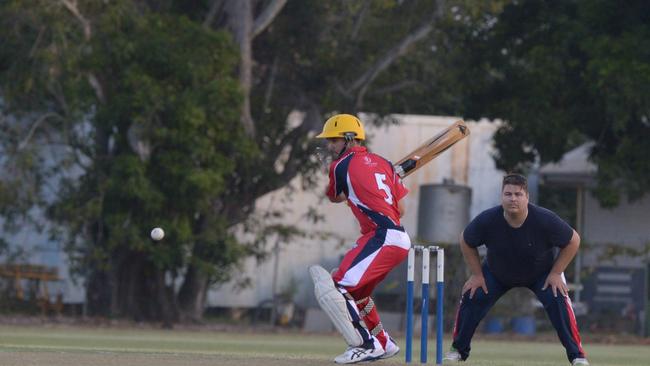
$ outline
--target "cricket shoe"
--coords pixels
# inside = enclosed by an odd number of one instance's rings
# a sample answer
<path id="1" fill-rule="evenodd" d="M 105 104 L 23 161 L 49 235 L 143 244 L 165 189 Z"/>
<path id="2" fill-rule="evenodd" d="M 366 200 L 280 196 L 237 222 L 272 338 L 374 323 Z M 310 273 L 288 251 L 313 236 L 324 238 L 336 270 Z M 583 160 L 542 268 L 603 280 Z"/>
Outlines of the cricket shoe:
<path id="1" fill-rule="evenodd" d="M 384 359 L 386 359 L 394 356 L 398 354 L 400 350 L 400 349 L 397 345 L 392 338 L 389 337 L 387 341 L 384 354 L 379 358 Z"/>
<path id="2" fill-rule="evenodd" d="M 444 361 L 459 362 L 464 361 L 461 355 L 456 349 L 452 347 L 450 351 L 445 355 L 443 359 Z"/>
<path id="3" fill-rule="evenodd" d="M 589 366 L 589 363 L 586 358 L 576 358 L 571 362 L 572 366 Z"/>
<path id="4" fill-rule="evenodd" d="M 361 347 L 350 347 L 342 354 L 338 356 L 334 359 L 334 362 L 340 364 L 350 364 L 367 361 L 371 361 L 379 359 L 385 352 L 382 348 L 375 348 L 369 349 Z"/>

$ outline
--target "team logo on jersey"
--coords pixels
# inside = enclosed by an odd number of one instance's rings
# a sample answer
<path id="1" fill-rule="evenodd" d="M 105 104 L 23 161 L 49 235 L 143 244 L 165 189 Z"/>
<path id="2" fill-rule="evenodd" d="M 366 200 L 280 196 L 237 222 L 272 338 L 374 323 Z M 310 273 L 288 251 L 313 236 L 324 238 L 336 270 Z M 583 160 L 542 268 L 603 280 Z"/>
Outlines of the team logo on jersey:
<path id="1" fill-rule="evenodd" d="M 364 156 L 363 161 L 364 159 L 364 164 L 369 166 L 373 167 L 377 166 L 377 163 L 372 161 L 372 159 L 370 157 L 366 156 Z"/>

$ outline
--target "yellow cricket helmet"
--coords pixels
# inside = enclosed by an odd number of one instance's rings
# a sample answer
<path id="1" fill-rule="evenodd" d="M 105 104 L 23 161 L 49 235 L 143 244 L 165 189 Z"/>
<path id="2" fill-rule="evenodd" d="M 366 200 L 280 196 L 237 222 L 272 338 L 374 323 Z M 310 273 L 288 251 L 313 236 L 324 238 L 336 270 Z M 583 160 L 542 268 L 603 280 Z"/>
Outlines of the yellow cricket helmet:
<path id="1" fill-rule="evenodd" d="M 365 132 L 361 121 L 355 116 L 348 114 L 338 114 L 329 118 L 325 123 L 322 132 L 315 138 L 345 138 L 352 135 L 354 139 L 361 140 L 365 140 Z"/>

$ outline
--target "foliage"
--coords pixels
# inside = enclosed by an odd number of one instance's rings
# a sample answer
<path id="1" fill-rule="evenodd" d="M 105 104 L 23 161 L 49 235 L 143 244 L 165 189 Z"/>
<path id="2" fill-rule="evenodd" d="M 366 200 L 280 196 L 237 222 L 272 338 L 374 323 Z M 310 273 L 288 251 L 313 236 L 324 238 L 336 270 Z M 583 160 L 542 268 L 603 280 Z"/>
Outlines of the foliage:
<path id="1" fill-rule="evenodd" d="M 303 186 L 310 186 L 317 165 L 311 154 L 315 145 L 311 137 L 320 128 L 325 115 L 337 110 L 355 113 L 362 108 L 385 112 L 399 103 L 398 93 L 411 85 L 393 85 L 400 74 L 415 80 L 414 69 L 395 69 L 389 78 L 384 71 L 415 48 L 409 34 L 420 28 L 425 36 L 441 16 L 436 2 L 367 1 L 362 3 L 306 1 L 288 3 L 267 29 L 249 38 L 238 33 L 246 16 L 263 15 L 262 7 L 280 2 L 257 2 L 253 14 L 237 12 L 244 2 L 112 1 L 43 1 L 27 5 L 13 0 L 0 5 L 0 21 L 7 32 L 0 51 L 0 93 L 3 103 L 3 148 L 14 157 L 24 157 L 23 171 L 33 174 L 31 195 L 23 197 L 13 194 L 11 189 L 20 190 L 17 182 L 4 180 L 0 196 L 3 206 L 24 214 L 34 205 L 47 206 L 49 217 L 59 224 L 54 235 L 67 239 L 67 251 L 86 281 L 90 308 L 110 315 L 129 314 L 134 317 L 159 317 L 177 306 L 201 309 L 207 283 L 226 281 L 243 256 L 254 254 L 262 258 L 265 253 L 260 246 L 271 234 L 287 240 L 305 233 L 269 219 L 256 226 L 256 218 L 276 213 L 254 215 L 256 198 L 287 185 L 300 174 Z M 258 231 L 252 242 L 236 241 L 232 229 L 242 222 Z M 156 243 L 143 238 L 154 225 L 167 228 L 166 240 Z M 175 300 L 164 294 L 174 291 L 168 279 L 183 278 Z M 246 110 L 250 108 L 254 128 L 245 128 Z M 255 76 L 249 86 L 242 76 L 248 70 Z M 43 192 L 43 182 L 52 185 L 52 197 Z M 154 295 L 162 304 L 153 307 L 149 300 Z M 250 45 L 254 61 L 243 51 Z M 374 88 L 386 89 L 375 95 Z"/>
<path id="2" fill-rule="evenodd" d="M 632 199 L 637 199 L 649 190 L 650 174 L 649 146 L 646 142 L 650 136 L 650 102 L 649 96 L 650 76 L 650 7 L 646 1 L 631 1 L 620 4 L 608 1 L 571 1 L 553 2 L 531 1 L 509 3 L 491 26 L 475 26 L 462 40 L 471 50 L 467 68 L 475 81 L 464 101 L 469 116 L 499 118 L 507 121 L 494 137 L 498 152 L 497 160 L 499 168 L 512 169 L 540 158 L 542 162 L 558 160 L 567 150 L 589 140 L 597 142 L 590 157 L 598 166 L 599 184 L 596 191 L 604 205 L 616 205 L 622 192 Z"/>
<path id="3" fill-rule="evenodd" d="M 28 215 L 33 207 L 46 207 L 50 219 L 59 224 L 54 235 L 67 239 L 67 249 L 104 314 L 158 317 L 177 308 L 201 310 L 208 284 L 228 280 L 234 267 L 246 256 L 264 257 L 264 241 L 272 236 L 288 241 L 306 233 L 278 222 L 283 212 L 262 212 L 254 205 L 259 197 L 283 187 L 311 187 L 318 165 L 312 154 L 315 144 L 313 137 L 329 113 L 371 111 L 378 114 L 370 123 L 390 123 L 387 113 L 455 114 L 464 116 L 502 118 L 506 122 L 496 135 L 499 167 L 509 169 L 537 159 L 556 160 L 568 149 L 590 139 L 597 142 L 592 157 L 599 166 L 600 197 L 613 204 L 621 190 L 636 198 L 648 190 L 648 99 L 648 9 L 644 2 L 633 1 L 617 8 L 605 1 L 447 1 L 314 1 L 146 1 L 36 0 L 28 3 L 12 0 L 0 4 L 0 102 L 3 177 L 0 181 L 0 214 L 10 223 Z M 153 225 L 167 228 L 166 240 L 155 243 L 144 238 Z M 249 242 L 234 237 L 236 227 L 256 231 Z M 280 6 L 263 28 L 257 22 L 271 6 Z M 152 295 L 159 299 L 160 305 L 150 305 Z M 305 215 L 318 219 L 310 207 Z"/>
<path id="4" fill-rule="evenodd" d="M 59 5 L 44 0 L 40 9 L 14 2 L 2 7 L 4 29 L 12 29 L 6 41 L 14 47 L 2 47 L 2 94 L 6 102 L 6 110 L 14 116 L 18 136 L 28 126 L 33 115 L 50 114 L 57 123 L 48 124 L 36 139 L 34 150 L 22 155 L 37 158 L 50 154 L 38 168 L 58 180 L 57 196 L 48 202 L 50 218 L 62 225 L 59 236 L 68 238 L 67 249 L 78 270 L 89 278 L 98 270 L 116 274 L 143 264 L 145 271 L 158 270 L 178 272 L 190 261 L 203 264 L 206 270 L 226 269 L 246 252 L 228 236 L 224 220 L 213 214 L 212 200 L 227 189 L 227 174 L 233 172 L 237 159 L 245 159 L 256 153 L 236 123 L 240 98 L 237 81 L 231 76 L 237 57 L 226 33 L 207 31 L 186 18 L 141 11 L 125 0 L 103 5 L 89 1 L 82 10 L 94 24 L 92 37 L 84 38 L 68 12 Z M 146 239 L 148 231 L 155 226 L 164 226 L 168 232 L 165 242 L 156 243 Z M 207 255 L 196 257 L 187 256 L 195 242 L 203 242 Z M 147 301 L 146 278 L 140 297 Z M 92 78 L 101 83 L 101 89 L 92 83 Z M 66 149 L 58 149 L 55 144 L 65 144 Z"/>

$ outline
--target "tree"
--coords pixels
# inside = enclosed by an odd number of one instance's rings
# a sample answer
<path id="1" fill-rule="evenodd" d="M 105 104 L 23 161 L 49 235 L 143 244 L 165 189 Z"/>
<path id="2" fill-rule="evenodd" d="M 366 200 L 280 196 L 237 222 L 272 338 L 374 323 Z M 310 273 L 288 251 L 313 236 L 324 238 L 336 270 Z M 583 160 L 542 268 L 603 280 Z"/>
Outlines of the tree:
<path id="1" fill-rule="evenodd" d="M 90 2 L 81 7 L 75 2 L 45 2 L 40 9 L 21 6 L 19 2 L 7 4 L 2 17 L 5 28 L 13 30 L 7 39 L 17 48 L 3 47 L 2 64 L 2 95 L 6 102 L 6 109 L 15 119 L 11 125 L 20 134 L 29 127 L 34 150 L 41 144 L 48 144 L 48 150 L 33 151 L 30 156 L 52 154 L 39 168 L 55 180 L 58 187 L 56 198 L 47 202 L 51 219 L 61 224 L 69 253 L 86 281 L 91 312 L 115 315 L 128 315 L 139 319 L 156 318 L 170 322 L 178 316 L 177 300 L 167 276 L 176 277 L 189 262 L 204 266 L 207 273 L 213 273 L 221 265 L 225 273 L 243 251 L 226 232 L 224 220 L 215 214 L 212 200 L 227 188 L 225 177 L 234 170 L 233 159 L 244 158 L 254 151 L 236 121 L 241 98 L 237 80 L 231 76 L 238 58 L 226 33 L 209 31 L 184 17 L 175 17 L 141 10 L 126 1 L 109 4 Z M 169 239 L 159 244 L 146 240 L 148 230 L 155 225 L 170 226 Z M 212 256 L 192 258 L 184 254 L 199 242 Z"/>
<path id="2" fill-rule="evenodd" d="M 534 1 L 512 2 L 494 20 L 467 28 L 476 30 L 465 34 L 461 41 L 471 51 L 467 57 L 468 74 L 474 81 L 465 93 L 463 103 L 469 116 L 500 118 L 506 121 L 495 137 L 498 166 L 506 170 L 519 168 L 540 158 L 541 162 L 558 160 L 564 152 L 588 140 L 596 142 L 590 157 L 598 167 L 598 186 L 595 191 L 604 205 L 616 205 L 623 193 L 631 199 L 642 197 L 650 188 L 650 147 L 646 142 L 650 136 L 650 42 L 650 5 L 644 1 L 621 2 L 573 0 L 560 2 Z"/>
<path id="3" fill-rule="evenodd" d="M 207 11 L 200 7 L 188 6 L 182 10 L 191 18 L 217 29 L 228 29 L 239 46 L 240 53 L 239 74 L 245 101 L 240 122 L 264 154 L 249 167 L 242 162 L 232 178 L 228 193 L 220 197 L 220 204 L 232 224 L 240 223 L 254 211 L 256 198 L 284 186 L 300 173 L 308 185 L 313 164 L 310 153 L 314 147 L 308 138 L 321 129 L 325 115 L 336 111 L 355 112 L 369 110 L 380 114 L 405 111 L 409 101 L 404 95 L 414 95 L 419 108 L 435 99 L 435 93 L 424 99 L 413 89 L 428 90 L 430 85 L 437 85 L 439 90 L 445 90 L 444 76 L 428 69 L 432 62 L 431 56 L 417 48 L 442 32 L 435 32 L 450 16 L 444 2 L 396 1 L 331 2 L 313 1 L 288 2 L 278 1 L 212 1 Z M 197 271 L 195 289 L 203 289 L 208 280 Z M 301 119 L 294 125 L 287 125 L 287 117 L 293 112 L 300 112 Z M 272 23 L 264 19 L 266 14 L 278 14 Z M 428 70 L 427 78 L 421 78 L 422 69 Z M 258 24 L 269 25 L 262 33 Z M 373 123 L 388 122 L 380 118 Z"/>
<path id="4" fill-rule="evenodd" d="M 11 0 L 0 6 L 3 29 L 11 29 L 0 54 L 0 92 L 16 127 L 33 148 L 56 139 L 69 154 L 51 164 L 38 165 L 60 181 L 57 201 L 48 203 L 50 217 L 62 225 L 62 233 L 69 234 L 68 249 L 86 279 L 91 309 L 107 314 L 140 317 L 201 319 L 208 286 L 228 279 L 232 268 L 246 255 L 261 254 L 259 248 L 236 241 L 231 229 L 250 220 L 258 198 L 302 176 L 301 184 L 309 185 L 316 163 L 312 157 L 314 133 L 320 130 L 326 115 L 339 111 L 354 113 L 363 110 L 377 112 L 379 117 L 369 123 L 386 123 L 383 113 L 459 110 L 458 85 L 450 82 L 458 72 L 451 67 L 460 50 L 453 48 L 444 29 L 455 29 L 459 8 L 472 10 L 471 18 L 479 17 L 484 6 L 500 6 L 503 0 L 470 6 L 458 0 L 458 8 L 442 2 L 368 0 L 359 2 L 339 1 L 226 0 L 202 1 L 116 1 L 106 2 L 63 0 L 39 2 L 39 7 Z M 170 240 L 157 245 L 141 238 L 153 225 L 167 226 Z M 292 231 L 286 227 L 270 226 L 283 235 Z M 176 277 L 182 282 L 177 292 L 172 285 Z M 433 45 L 450 54 L 433 53 Z M 151 306 L 150 297 L 155 296 L 160 306 Z M 274 230 L 259 230 L 266 236 Z"/>

